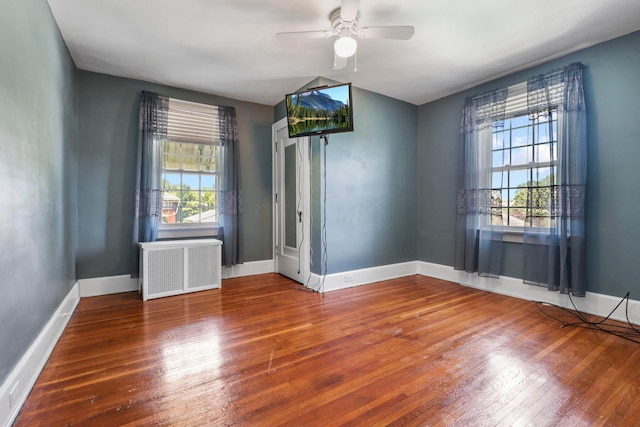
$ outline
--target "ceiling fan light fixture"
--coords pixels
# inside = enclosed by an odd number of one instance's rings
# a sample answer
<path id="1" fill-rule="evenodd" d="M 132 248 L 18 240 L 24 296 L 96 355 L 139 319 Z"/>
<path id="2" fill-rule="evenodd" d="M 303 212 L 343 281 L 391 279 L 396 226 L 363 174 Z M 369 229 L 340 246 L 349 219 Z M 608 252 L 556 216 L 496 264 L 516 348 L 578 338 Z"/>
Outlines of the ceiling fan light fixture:
<path id="1" fill-rule="evenodd" d="M 346 58 L 350 57 L 355 54 L 357 47 L 357 41 L 353 38 L 349 36 L 341 36 L 334 42 L 334 50 L 336 55 L 340 57 Z"/>

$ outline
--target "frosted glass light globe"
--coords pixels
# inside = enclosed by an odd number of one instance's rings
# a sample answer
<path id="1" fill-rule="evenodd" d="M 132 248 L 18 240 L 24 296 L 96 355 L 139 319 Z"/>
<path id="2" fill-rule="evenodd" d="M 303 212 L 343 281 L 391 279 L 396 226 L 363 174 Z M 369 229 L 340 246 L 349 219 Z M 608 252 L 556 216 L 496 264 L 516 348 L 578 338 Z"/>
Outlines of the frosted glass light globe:
<path id="1" fill-rule="evenodd" d="M 337 39 L 334 44 L 334 50 L 336 55 L 340 57 L 347 58 L 355 54 L 357 46 L 357 41 L 349 36 L 342 36 Z"/>

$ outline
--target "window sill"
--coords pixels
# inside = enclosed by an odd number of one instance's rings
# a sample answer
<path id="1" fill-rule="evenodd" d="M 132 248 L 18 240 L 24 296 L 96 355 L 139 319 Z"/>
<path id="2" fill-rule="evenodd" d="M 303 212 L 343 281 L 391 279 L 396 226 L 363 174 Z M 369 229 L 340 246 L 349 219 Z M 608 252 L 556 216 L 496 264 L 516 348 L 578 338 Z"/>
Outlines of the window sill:
<path id="1" fill-rule="evenodd" d="M 524 233 L 522 231 L 506 230 L 503 233 L 503 242 L 516 243 L 523 243 L 523 237 Z"/>
<path id="2" fill-rule="evenodd" d="M 167 226 L 159 228 L 157 239 L 174 239 L 183 238 L 206 237 L 218 237 L 218 225 L 210 226 L 212 225 L 206 226 L 199 225 L 193 226 L 186 226 L 179 225 L 175 226 Z"/>
<path id="3" fill-rule="evenodd" d="M 524 244 L 524 232 L 521 228 L 515 229 L 508 229 L 504 228 L 506 229 L 502 229 L 501 239 L 503 242 Z M 548 244 L 549 240 L 548 235 L 541 233 L 534 232 L 529 234 L 530 238 L 528 243 L 533 244 Z M 495 231 L 499 231 L 497 228 L 488 229 L 488 230 Z M 495 239 L 500 240 L 497 236 Z"/>

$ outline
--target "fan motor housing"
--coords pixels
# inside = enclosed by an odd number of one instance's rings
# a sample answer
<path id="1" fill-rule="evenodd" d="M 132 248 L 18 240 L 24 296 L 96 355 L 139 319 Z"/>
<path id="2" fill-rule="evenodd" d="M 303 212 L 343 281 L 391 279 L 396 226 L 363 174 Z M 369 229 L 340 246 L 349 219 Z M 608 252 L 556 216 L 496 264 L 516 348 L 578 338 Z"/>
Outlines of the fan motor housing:
<path id="1" fill-rule="evenodd" d="M 341 15 L 341 9 L 342 8 L 338 7 L 331 12 L 329 16 L 332 27 L 335 33 L 341 35 L 348 35 L 357 33 L 357 24 L 359 16 L 359 11 L 358 13 L 353 21 L 346 21 L 342 20 Z"/>

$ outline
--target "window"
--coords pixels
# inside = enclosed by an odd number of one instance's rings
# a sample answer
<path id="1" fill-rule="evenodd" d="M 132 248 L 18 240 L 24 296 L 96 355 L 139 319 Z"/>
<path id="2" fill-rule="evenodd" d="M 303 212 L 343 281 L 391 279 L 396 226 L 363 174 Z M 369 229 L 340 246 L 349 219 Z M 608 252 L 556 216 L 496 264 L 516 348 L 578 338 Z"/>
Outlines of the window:
<path id="1" fill-rule="evenodd" d="M 551 219 L 549 208 L 549 202 L 556 183 L 557 169 L 557 143 L 558 113 L 556 108 L 534 117 L 524 114 L 517 114 L 505 119 L 503 126 L 494 125 L 492 130 L 491 167 L 492 206 L 499 211 L 492 216 L 492 225 L 500 225 L 510 227 L 549 227 Z"/>
<path id="2" fill-rule="evenodd" d="M 532 76 L 521 84 L 495 89 L 476 96 L 465 98 L 460 130 L 460 160 L 458 179 L 455 256 L 453 268 L 489 277 L 497 277 L 502 273 L 503 245 L 505 241 L 522 243 L 522 279 L 527 283 L 584 296 L 586 287 L 585 242 L 585 201 L 587 153 L 587 117 L 582 79 L 583 67 L 582 63 L 572 63 L 560 69 Z"/>
<path id="3" fill-rule="evenodd" d="M 218 118 L 217 107 L 173 99 L 169 99 L 167 138 L 162 144 L 162 188 L 163 192 L 162 219 L 160 230 L 162 237 L 182 237 L 214 234 L 218 221 L 218 208 L 221 168 L 221 148 L 218 135 Z"/>

